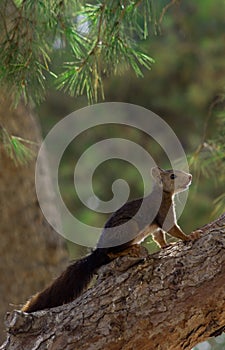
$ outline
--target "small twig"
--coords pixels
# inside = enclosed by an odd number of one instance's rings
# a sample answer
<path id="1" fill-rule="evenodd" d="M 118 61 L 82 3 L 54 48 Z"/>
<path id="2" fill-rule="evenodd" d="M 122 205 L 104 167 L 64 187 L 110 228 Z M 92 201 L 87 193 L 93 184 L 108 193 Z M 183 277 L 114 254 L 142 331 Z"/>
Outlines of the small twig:
<path id="1" fill-rule="evenodd" d="M 25 143 L 37 146 L 38 146 L 40 145 L 36 142 L 22 138 L 17 136 L 11 135 L 11 139 L 17 139 L 17 140 L 22 142 Z"/>
<path id="2" fill-rule="evenodd" d="M 179 0 L 171 0 L 162 10 L 158 23 L 159 26 L 162 22 L 165 15 L 169 8 L 176 4 Z"/>
<path id="3" fill-rule="evenodd" d="M 96 39 L 95 43 L 91 49 L 88 53 L 86 57 L 82 60 L 78 68 L 77 69 L 78 72 L 80 72 L 87 62 L 89 58 L 95 51 L 98 46 L 100 41 L 101 41 L 101 30 L 103 19 L 103 15 L 105 7 L 106 6 L 104 2 L 101 6 L 101 12 L 99 20 L 98 29 L 97 39 Z"/>

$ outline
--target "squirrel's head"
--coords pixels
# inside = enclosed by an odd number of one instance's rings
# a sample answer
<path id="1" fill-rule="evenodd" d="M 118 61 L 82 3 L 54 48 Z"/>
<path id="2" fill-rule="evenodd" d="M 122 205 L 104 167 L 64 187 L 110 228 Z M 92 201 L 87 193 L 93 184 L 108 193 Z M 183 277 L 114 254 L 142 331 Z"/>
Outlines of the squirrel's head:
<path id="1" fill-rule="evenodd" d="M 177 194 L 175 193 L 181 192 L 187 189 L 191 183 L 192 179 L 192 175 L 183 171 L 177 170 L 164 170 L 158 167 L 154 167 L 151 171 L 152 171 L 152 175 L 155 181 L 159 187 L 161 187 L 164 192 L 168 192 L 172 194 Z"/>

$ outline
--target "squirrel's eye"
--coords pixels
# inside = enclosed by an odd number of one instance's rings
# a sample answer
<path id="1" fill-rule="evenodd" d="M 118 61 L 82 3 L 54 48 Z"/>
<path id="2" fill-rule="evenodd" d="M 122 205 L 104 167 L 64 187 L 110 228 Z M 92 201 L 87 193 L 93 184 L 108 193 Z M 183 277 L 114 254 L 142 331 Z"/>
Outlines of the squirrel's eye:
<path id="1" fill-rule="evenodd" d="M 170 179 L 175 179 L 177 176 L 175 174 L 171 174 L 170 177 Z"/>

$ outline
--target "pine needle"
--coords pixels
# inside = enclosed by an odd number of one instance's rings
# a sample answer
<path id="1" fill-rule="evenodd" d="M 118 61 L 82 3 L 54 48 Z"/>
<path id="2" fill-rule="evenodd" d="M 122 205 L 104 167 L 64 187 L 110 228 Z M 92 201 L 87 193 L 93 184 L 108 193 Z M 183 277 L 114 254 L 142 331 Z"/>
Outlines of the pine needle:
<path id="1" fill-rule="evenodd" d="M 0 129 L 0 141 L 2 144 L 5 151 L 9 158 L 13 160 L 13 161 L 16 166 L 29 164 L 28 163 L 35 157 L 35 152 L 30 148 L 26 146 L 26 144 L 33 145 L 37 145 L 37 143 L 29 140 L 24 139 L 20 137 L 14 136 L 9 134 L 6 129 L 1 126 Z"/>

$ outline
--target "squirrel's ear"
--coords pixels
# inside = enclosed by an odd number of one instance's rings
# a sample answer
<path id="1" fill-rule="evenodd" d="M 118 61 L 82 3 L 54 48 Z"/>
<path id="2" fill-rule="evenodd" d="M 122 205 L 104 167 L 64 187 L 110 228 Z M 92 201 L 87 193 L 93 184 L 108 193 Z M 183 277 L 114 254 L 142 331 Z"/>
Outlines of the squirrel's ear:
<path id="1" fill-rule="evenodd" d="M 153 178 L 160 184 L 162 182 L 161 177 L 161 175 L 162 169 L 158 167 L 155 167 L 151 169 L 151 173 Z"/>

